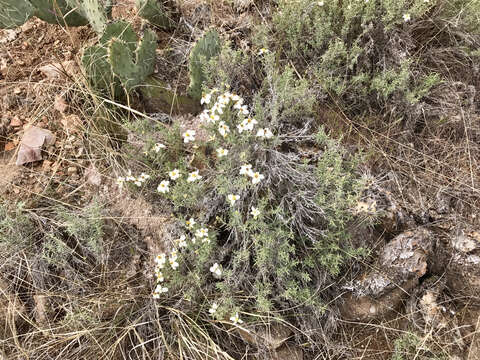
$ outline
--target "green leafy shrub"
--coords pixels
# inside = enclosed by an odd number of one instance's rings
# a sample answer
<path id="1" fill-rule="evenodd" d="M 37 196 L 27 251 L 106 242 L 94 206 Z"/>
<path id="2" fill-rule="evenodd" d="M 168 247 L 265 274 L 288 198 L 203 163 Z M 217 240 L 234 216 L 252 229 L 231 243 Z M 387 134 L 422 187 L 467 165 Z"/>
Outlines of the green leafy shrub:
<path id="1" fill-rule="evenodd" d="M 269 36 L 257 36 L 261 45 L 281 50 L 283 55 L 293 62 L 299 71 L 305 70 L 315 82 L 321 86 L 327 95 L 343 101 L 340 105 L 351 114 L 357 115 L 364 112 L 391 109 L 396 117 L 415 117 L 418 112 L 416 105 L 426 97 L 436 86 L 453 80 L 450 69 L 459 63 L 452 58 L 462 58 L 462 63 L 474 61 L 466 54 L 446 55 L 453 48 L 474 49 L 478 47 L 480 32 L 472 27 L 480 10 L 480 2 L 443 2 L 416 0 L 380 0 L 364 1 L 350 0 L 344 1 L 338 0 L 315 2 L 303 0 L 295 2 L 280 0 L 273 16 L 273 30 Z M 458 72 L 455 81 L 475 83 L 465 72 Z M 451 28 L 450 18 L 456 25 Z M 463 33 L 459 38 L 453 35 Z"/>

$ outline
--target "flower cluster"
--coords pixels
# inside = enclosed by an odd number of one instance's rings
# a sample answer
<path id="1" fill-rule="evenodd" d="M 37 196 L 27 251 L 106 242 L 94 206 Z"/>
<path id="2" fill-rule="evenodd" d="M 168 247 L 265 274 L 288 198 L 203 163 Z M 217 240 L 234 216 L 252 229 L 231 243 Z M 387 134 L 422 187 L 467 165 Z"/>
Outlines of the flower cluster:
<path id="1" fill-rule="evenodd" d="M 125 183 L 128 182 L 132 182 L 137 186 L 139 187 L 150 178 L 150 175 L 146 174 L 142 172 L 139 176 L 133 176 L 131 172 L 131 170 L 129 170 L 126 177 L 119 176 L 116 180 L 117 185 L 121 188 L 122 188 Z"/>
<path id="2" fill-rule="evenodd" d="M 252 184 L 257 184 L 261 182 L 265 177 L 264 175 L 259 173 L 259 172 L 252 170 L 252 165 L 250 164 L 245 164 L 241 166 L 240 171 L 240 175 L 245 175 L 251 178 L 252 180 Z"/>
<path id="3" fill-rule="evenodd" d="M 157 187 L 157 191 L 164 194 L 170 191 L 170 181 L 168 180 L 162 180 Z M 187 182 L 194 182 L 201 179 L 202 177 L 203 176 L 199 175 L 199 170 L 195 170 L 197 171 L 190 172 L 187 178 Z M 176 168 L 168 172 L 168 175 L 171 180 L 177 180 L 182 177 L 182 174 L 179 169 Z"/>

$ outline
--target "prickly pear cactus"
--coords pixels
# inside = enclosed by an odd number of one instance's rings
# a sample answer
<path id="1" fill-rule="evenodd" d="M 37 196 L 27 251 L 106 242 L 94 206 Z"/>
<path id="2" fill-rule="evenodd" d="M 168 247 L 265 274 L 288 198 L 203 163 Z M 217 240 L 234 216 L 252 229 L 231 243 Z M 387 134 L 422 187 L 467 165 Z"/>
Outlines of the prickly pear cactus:
<path id="1" fill-rule="evenodd" d="M 43 20 L 47 22 L 52 24 L 56 24 L 72 26 L 80 26 L 87 25 L 88 23 L 87 19 L 77 12 L 70 7 L 65 0 L 29 0 L 32 6 L 35 8 L 34 15 Z"/>
<path id="2" fill-rule="evenodd" d="M 0 28 L 13 28 L 21 25 L 27 21 L 33 14 L 34 10 L 33 6 L 28 1 L 24 0 L 0 0 Z"/>
<path id="3" fill-rule="evenodd" d="M 170 18 L 161 1 L 157 0 L 136 0 L 137 13 L 141 17 L 147 20 L 151 24 L 160 28 L 167 29 L 171 28 L 174 25 Z"/>
<path id="4" fill-rule="evenodd" d="M 202 85 L 206 78 L 203 67 L 204 64 L 212 58 L 218 55 L 221 49 L 220 39 L 218 33 L 214 30 L 209 30 L 203 37 L 199 39 L 191 51 L 189 61 L 190 83 L 189 87 L 187 91 L 188 95 L 196 99 L 200 99 L 202 95 Z"/>
<path id="5" fill-rule="evenodd" d="M 112 2 L 108 0 L 103 1 L 101 0 L 66 0 L 69 6 L 76 9 L 84 18 L 86 18 L 92 27 L 98 34 L 102 33 L 106 25 L 108 19 L 108 15 L 111 11 Z"/>
<path id="6" fill-rule="evenodd" d="M 122 96 L 123 92 L 122 87 L 128 92 L 134 87 L 145 81 L 146 77 L 153 73 L 155 60 L 156 40 L 156 34 L 149 30 L 146 31 L 142 40 L 138 44 L 138 37 L 129 23 L 123 21 L 119 21 L 107 25 L 98 45 L 85 48 L 82 57 L 82 62 L 88 81 L 92 87 L 102 92 L 107 92 L 114 97 L 118 98 Z"/>
<path id="7" fill-rule="evenodd" d="M 120 80 L 128 93 L 133 88 L 144 82 L 146 78 L 154 72 L 155 60 L 156 42 L 157 38 L 155 33 L 150 30 L 146 30 L 137 48 L 133 52 L 128 43 L 116 38 L 112 38 L 109 43 L 108 50 L 108 57 L 113 72 Z"/>

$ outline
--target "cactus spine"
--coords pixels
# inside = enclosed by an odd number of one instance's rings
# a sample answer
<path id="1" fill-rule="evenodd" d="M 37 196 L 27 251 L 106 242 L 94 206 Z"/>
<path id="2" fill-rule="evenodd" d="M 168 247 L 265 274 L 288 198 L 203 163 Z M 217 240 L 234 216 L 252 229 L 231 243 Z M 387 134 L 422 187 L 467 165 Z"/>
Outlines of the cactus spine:
<path id="1" fill-rule="evenodd" d="M 195 99 L 200 99 L 202 95 L 202 85 L 206 78 L 203 66 L 207 62 L 213 57 L 217 56 L 220 52 L 221 48 L 219 34 L 214 30 L 209 30 L 204 36 L 197 41 L 190 54 L 189 62 L 190 84 L 187 91 L 188 95 Z"/>

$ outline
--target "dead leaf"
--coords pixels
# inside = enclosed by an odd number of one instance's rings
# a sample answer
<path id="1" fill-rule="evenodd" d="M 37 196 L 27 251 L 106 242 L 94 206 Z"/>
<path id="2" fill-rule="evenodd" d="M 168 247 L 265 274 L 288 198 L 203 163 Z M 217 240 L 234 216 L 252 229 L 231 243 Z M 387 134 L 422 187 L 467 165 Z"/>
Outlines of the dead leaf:
<path id="1" fill-rule="evenodd" d="M 4 151 L 10 151 L 14 149 L 15 149 L 16 146 L 14 142 L 9 142 L 5 144 Z"/>
<path id="2" fill-rule="evenodd" d="M 62 114 L 64 114 L 68 108 L 68 106 L 64 99 L 61 95 L 57 95 L 55 98 L 54 105 L 54 109 L 58 111 Z"/>
<path id="3" fill-rule="evenodd" d="M 15 40 L 17 36 L 19 31 L 16 29 L 5 29 L 1 31 L 0 32 L 0 44 L 3 44 Z"/>
<path id="4" fill-rule="evenodd" d="M 42 73 L 48 78 L 52 79 L 56 79 L 60 78 L 66 74 L 70 76 L 74 75 L 77 71 L 77 67 L 75 61 L 71 60 L 69 61 L 64 61 L 61 63 L 53 63 L 40 67 L 39 70 Z"/>
<path id="5" fill-rule="evenodd" d="M 86 170 L 85 172 L 85 176 L 87 181 L 87 183 L 89 183 L 96 186 L 100 186 L 102 181 L 102 179 L 101 175 L 98 171 L 94 166 L 92 163 Z"/>
<path id="6" fill-rule="evenodd" d="M 41 149 L 44 144 L 51 145 L 55 143 L 55 136 L 50 131 L 38 127 L 32 126 L 26 130 L 21 141 L 19 150 L 18 152 L 16 165 L 21 165 L 35 161 L 42 160 Z"/>

